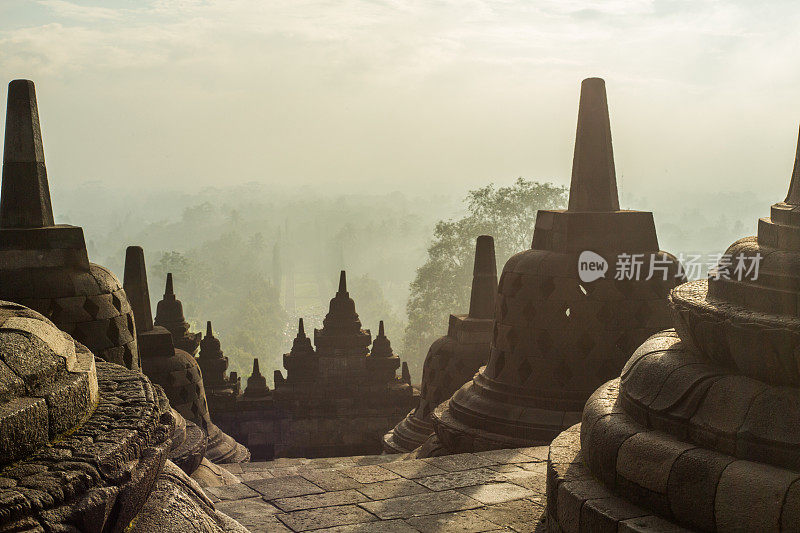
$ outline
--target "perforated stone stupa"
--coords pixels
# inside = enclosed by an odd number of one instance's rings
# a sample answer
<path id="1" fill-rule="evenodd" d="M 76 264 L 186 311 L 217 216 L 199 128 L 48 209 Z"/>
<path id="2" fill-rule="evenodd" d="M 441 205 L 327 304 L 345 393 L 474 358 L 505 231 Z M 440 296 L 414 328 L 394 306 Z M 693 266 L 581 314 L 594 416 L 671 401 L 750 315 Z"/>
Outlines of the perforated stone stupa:
<path id="1" fill-rule="evenodd" d="M 670 323 L 666 296 L 679 278 L 679 265 L 672 255 L 660 251 L 651 212 L 620 210 L 604 81 L 594 77 L 582 83 L 568 210 L 539 210 L 531 249 L 512 256 L 505 265 L 499 282 L 492 346 L 487 366 L 433 412 L 437 436 L 449 452 L 516 447 L 547 443 L 565 428 L 580 420 L 582 406 L 598 385 L 614 377 L 635 348 L 646 338 Z M 582 280 L 578 271 L 580 255 L 589 250 L 608 265 L 604 278 Z M 641 265 L 639 273 L 626 271 L 620 280 L 614 268 L 627 257 Z M 655 275 L 647 279 L 652 265 Z"/>
<path id="2" fill-rule="evenodd" d="M 796 531 L 800 522 L 800 351 L 799 275 L 796 267 L 800 262 L 800 143 L 787 199 L 772 206 L 771 217 L 759 220 L 758 235 L 734 242 L 707 279 L 686 283 L 674 289 L 670 297 L 675 328 L 662 331 L 639 346 L 618 377 L 599 388 L 587 402 L 581 422 L 553 442 L 548 469 L 548 521 L 551 531 L 584 530 L 592 524 L 613 524 L 625 519 L 656 531 L 677 531 L 679 526 L 698 531 Z"/>
<path id="3" fill-rule="evenodd" d="M 384 448 L 387 453 L 405 453 L 410 452 L 422 445 L 434 432 L 431 416 L 434 409 L 474 376 L 478 370 L 488 359 L 494 320 L 493 316 L 497 291 L 496 263 L 493 237 L 484 235 L 477 238 L 475 254 L 469 313 L 464 315 L 450 315 L 447 335 L 433 342 L 424 362 L 419 404 L 393 429 L 384 436 Z"/>
<path id="4" fill-rule="evenodd" d="M 142 369 L 147 376 L 163 388 L 173 408 L 184 418 L 200 427 L 209 439 L 204 456 L 214 463 L 240 462 L 249 460 L 249 451 L 220 429 L 213 423 L 209 414 L 203 381 L 199 365 L 195 358 L 186 352 L 174 346 L 172 334 L 163 326 L 154 326 L 150 318 L 151 313 L 144 257 L 141 247 L 131 245 L 126 252 L 124 283 L 127 291 L 131 294 L 136 318 Z"/>
<path id="5" fill-rule="evenodd" d="M 51 202 L 34 83 L 28 80 L 15 80 L 9 83 L 0 202 L 0 298 L 20 303 L 41 313 L 101 358 L 134 369 L 139 367 L 135 327 L 130 304 L 117 278 L 106 268 L 89 262 L 82 227 L 55 224 Z"/>
<path id="6" fill-rule="evenodd" d="M 26 533 L 53 531 L 92 533 L 149 533 L 168 530 L 174 533 L 206 532 L 246 533 L 244 528 L 218 511 L 194 482 L 168 460 L 175 421 L 162 390 L 154 386 L 143 374 L 99 359 L 40 314 L 15 303 L 0 301 L 0 531 Z"/>

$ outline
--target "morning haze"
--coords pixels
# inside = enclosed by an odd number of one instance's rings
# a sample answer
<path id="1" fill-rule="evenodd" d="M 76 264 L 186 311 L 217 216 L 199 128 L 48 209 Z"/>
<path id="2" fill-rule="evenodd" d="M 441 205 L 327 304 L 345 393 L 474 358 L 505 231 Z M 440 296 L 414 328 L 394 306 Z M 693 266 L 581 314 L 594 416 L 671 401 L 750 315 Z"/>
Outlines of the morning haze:
<path id="1" fill-rule="evenodd" d="M 178 0 L 93 2 L 5 0 L 0 6 L 0 69 L 6 79 L 35 79 L 56 220 L 84 226 L 91 256 L 121 275 L 125 244 L 141 244 L 149 256 L 152 300 L 157 301 L 166 271 L 186 267 L 174 282 L 196 327 L 210 317 L 240 372 L 249 365 L 252 343 L 225 331 L 223 315 L 234 312 L 201 303 L 209 282 L 229 284 L 216 289 L 236 302 L 241 278 L 260 276 L 277 291 L 281 309 L 261 319 L 273 331 L 261 364 L 271 371 L 288 348 L 295 317 L 304 314 L 312 325 L 321 320 L 340 268 L 347 268 L 365 326 L 376 330 L 380 318 L 402 354 L 409 284 L 426 260 L 436 222 L 467 215 L 466 193 L 490 183 L 508 187 L 519 177 L 566 187 L 571 172 L 579 80 L 601 75 L 607 83 L 621 207 L 653 210 L 662 250 L 720 254 L 722 244 L 755 231 L 755 218 L 767 215 L 763 206 L 785 193 L 799 117 L 794 108 L 800 75 L 795 68 L 800 7 L 792 3 L 620 1 L 461 2 L 263 2 L 259 0 Z M 251 271 L 228 272 L 233 257 L 255 264 Z M 447 321 L 444 315 L 429 334 L 442 334 Z M 419 364 L 425 353 L 408 353 Z"/>

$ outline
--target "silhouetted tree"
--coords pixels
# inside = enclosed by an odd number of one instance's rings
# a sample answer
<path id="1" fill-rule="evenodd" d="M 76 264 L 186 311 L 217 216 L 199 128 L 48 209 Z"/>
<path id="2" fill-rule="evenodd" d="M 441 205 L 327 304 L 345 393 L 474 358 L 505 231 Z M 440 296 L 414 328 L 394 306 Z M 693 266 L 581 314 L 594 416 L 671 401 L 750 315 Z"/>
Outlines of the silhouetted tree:
<path id="1" fill-rule="evenodd" d="M 493 184 L 470 191 L 465 199 L 467 214 L 462 219 L 439 221 L 435 227 L 426 262 L 417 269 L 416 276 L 411 284 L 407 307 L 407 323 L 404 340 L 404 352 L 415 380 L 419 380 L 424 357 L 431 342 L 445 333 L 449 314 L 468 312 L 475 241 L 478 235 L 486 234 L 494 236 L 499 275 L 503 265 L 510 256 L 530 247 L 537 209 L 560 209 L 566 205 L 567 189 L 550 183 L 540 183 L 519 178 L 513 185 L 499 188 Z"/>

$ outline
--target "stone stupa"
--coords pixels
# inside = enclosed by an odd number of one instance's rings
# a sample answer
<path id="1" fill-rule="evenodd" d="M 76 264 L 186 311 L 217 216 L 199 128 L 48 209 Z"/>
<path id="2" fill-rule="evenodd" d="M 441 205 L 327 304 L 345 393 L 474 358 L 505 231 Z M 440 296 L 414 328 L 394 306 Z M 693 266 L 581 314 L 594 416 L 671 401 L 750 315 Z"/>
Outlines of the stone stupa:
<path id="1" fill-rule="evenodd" d="M 192 355 L 196 355 L 202 336 L 201 332 L 194 333 L 189 331 L 190 327 L 184 316 L 182 301 L 176 298 L 173 287 L 173 277 L 172 273 L 167 273 L 165 291 L 162 300 L 157 303 L 156 314 L 153 325 L 165 327 L 172 334 L 175 347 L 184 351 Z"/>
<path id="2" fill-rule="evenodd" d="M 15 80 L 9 83 L 0 203 L 0 298 L 20 303 L 41 313 L 102 359 L 134 369 L 139 368 L 136 333 L 130 304 L 117 278 L 106 268 L 89 262 L 82 227 L 54 223 L 34 83 L 28 80 Z"/>
<path id="3" fill-rule="evenodd" d="M 129 246 L 126 252 L 124 283 L 126 291 L 130 294 L 136 320 L 139 348 L 143 372 L 154 382 L 163 388 L 172 407 L 187 421 L 197 425 L 209 437 L 205 457 L 214 463 L 232 463 L 248 461 L 250 455 L 247 449 L 222 431 L 213 423 L 209 414 L 202 375 L 197 360 L 188 353 L 174 346 L 172 334 L 163 326 L 153 326 L 144 256 L 141 246 Z"/>
<path id="4" fill-rule="evenodd" d="M 635 348 L 649 336 L 669 324 L 667 294 L 683 276 L 678 260 L 659 249 L 652 212 L 620 210 L 604 80 L 592 77 L 582 82 L 568 209 L 538 211 L 531 248 L 508 259 L 499 282 L 492 346 L 487 365 L 468 383 L 433 411 L 433 421 L 440 442 L 451 453 L 547 444 L 564 429 L 579 421 L 583 405 L 596 387 L 615 376 Z M 579 273 L 579 261 L 584 261 L 587 253 L 595 265 L 605 262 L 605 274 L 595 278 Z M 614 269 L 627 258 L 639 265 L 639 272 L 622 270 Z M 656 273 L 650 278 L 651 266 Z"/>
<path id="5" fill-rule="evenodd" d="M 314 347 L 306 334 L 301 320 L 291 351 L 283 357 L 287 373 L 286 378 L 276 370 L 272 399 L 276 415 L 274 453 L 275 457 L 321 457 L 381 453 L 381 436 L 402 418 L 415 403 L 414 389 L 395 375 L 401 365 L 381 327 L 370 355 L 371 333 L 363 328 L 353 301 L 347 290 L 346 273 L 341 271 L 338 291 L 331 301 L 321 329 L 314 329 Z"/>
<path id="6" fill-rule="evenodd" d="M 670 293 L 674 327 L 651 337 L 636 350 L 618 377 L 599 388 L 587 402 L 581 422 L 555 439 L 548 463 L 547 501 L 549 531 L 590 530 L 594 524 L 629 524 L 634 531 L 755 531 L 764 532 L 797 531 L 800 524 L 800 284 L 800 142 L 787 199 L 772 206 L 770 218 L 759 219 L 757 236 L 741 239 L 730 246 L 717 267 L 709 272 L 708 278 L 683 284 Z"/>
<path id="7" fill-rule="evenodd" d="M 495 300 L 497 292 L 497 279 L 494 240 L 490 235 L 478 236 L 476 243 L 469 311 L 466 315 L 450 315 L 447 335 L 432 342 L 424 363 L 419 405 L 406 416 L 399 424 L 384 436 L 384 448 L 387 453 L 408 453 L 422 445 L 435 432 L 431 418 L 434 409 L 474 376 L 478 369 L 487 363 L 493 329 Z"/>
<path id="8" fill-rule="evenodd" d="M 234 373 L 228 376 L 227 371 L 229 363 L 221 348 L 220 340 L 214 336 L 212 322 L 208 320 L 206 333 L 200 341 L 200 350 L 196 360 L 201 369 L 210 415 L 214 418 L 214 409 L 229 410 L 241 391 L 241 379 Z"/>
<path id="9" fill-rule="evenodd" d="M 226 533 L 244 533 L 248 530 L 218 511 L 194 481 L 167 459 L 171 449 L 175 422 L 164 393 L 140 372 L 99 359 L 39 313 L 15 303 L 0 301 L 0 420 L 0 531 L 21 533 L 60 532 L 102 533 L 151 533 L 156 531 Z"/>

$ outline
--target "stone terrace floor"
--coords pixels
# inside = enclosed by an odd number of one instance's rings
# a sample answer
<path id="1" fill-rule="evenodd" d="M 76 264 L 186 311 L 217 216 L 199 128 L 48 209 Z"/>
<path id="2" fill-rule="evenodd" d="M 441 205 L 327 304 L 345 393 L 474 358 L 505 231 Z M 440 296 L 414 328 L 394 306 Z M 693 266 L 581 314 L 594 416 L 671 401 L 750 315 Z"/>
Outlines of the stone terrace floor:
<path id="1" fill-rule="evenodd" d="M 471 453 L 404 461 L 397 455 L 302 459 L 279 459 L 269 462 L 224 465 L 242 483 L 204 489 L 219 510 L 227 514 L 255 533 L 315 531 L 333 533 L 480 532 L 488 531 L 545 532 L 544 519 L 547 447 L 539 447 Z"/>

